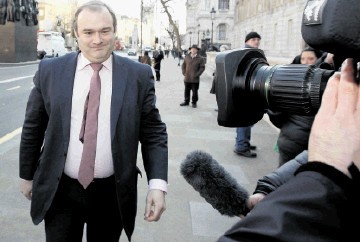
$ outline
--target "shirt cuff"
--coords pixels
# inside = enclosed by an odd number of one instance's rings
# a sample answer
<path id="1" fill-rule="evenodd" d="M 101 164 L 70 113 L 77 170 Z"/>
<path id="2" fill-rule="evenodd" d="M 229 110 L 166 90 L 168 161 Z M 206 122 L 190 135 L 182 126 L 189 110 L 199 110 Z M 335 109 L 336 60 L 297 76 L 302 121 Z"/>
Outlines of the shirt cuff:
<path id="1" fill-rule="evenodd" d="M 149 190 L 153 190 L 157 189 L 162 191 L 166 193 L 167 193 L 167 182 L 165 180 L 157 179 L 151 179 L 149 182 Z"/>

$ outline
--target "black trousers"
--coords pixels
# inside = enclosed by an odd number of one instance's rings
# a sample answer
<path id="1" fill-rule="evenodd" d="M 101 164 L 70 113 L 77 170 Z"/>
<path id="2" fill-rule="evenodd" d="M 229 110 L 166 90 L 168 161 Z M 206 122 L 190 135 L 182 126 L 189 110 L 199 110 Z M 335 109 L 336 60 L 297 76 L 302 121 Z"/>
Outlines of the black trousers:
<path id="1" fill-rule="evenodd" d="M 102 179 L 95 179 L 85 190 L 78 181 L 63 174 L 59 186 L 52 204 L 45 217 L 46 242 L 82 242 L 84 227 L 85 222 L 86 225 L 87 242 L 97 242 L 101 241 L 112 242 L 118 242 L 123 228 L 119 211 L 116 194 L 115 181 L 114 176 Z"/>
<path id="2" fill-rule="evenodd" d="M 160 81 L 160 69 L 155 69 L 156 77 L 156 81 Z"/>
<path id="3" fill-rule="evenodd" d="M 199 98 L 198 99 L 198 95 L 199 83 L 190 83 L 184 82 L 185 86 L 184 96 L 185 98 L 184 102 L 189 103 L 190 101 L 190 91 L 192 91 L 192 103 L 195 104 L 196 104 Z"/>

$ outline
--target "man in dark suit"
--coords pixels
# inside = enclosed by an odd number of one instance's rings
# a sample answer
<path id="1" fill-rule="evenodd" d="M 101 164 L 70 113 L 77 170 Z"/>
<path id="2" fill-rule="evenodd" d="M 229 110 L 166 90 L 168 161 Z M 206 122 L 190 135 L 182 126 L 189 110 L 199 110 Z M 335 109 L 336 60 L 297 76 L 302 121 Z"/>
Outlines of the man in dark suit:
<path id="1" fill-rule="evenodd" d="M 81 6 L 75 14 L 74 31 L 81 52 L 68 54 L 62 57 L 42 60 L 34 79 L 34 87 L 29 97 L 20 145 L 20 190 L 31 202 L 31 216 L 35 225 L 45 220 L 46 241 L 82 241 L 84 224 L 87 223 L 87 241 L 118 241 L 123 228 L 130 241 L 134 228 L 137 206 L 137 179 L 140 171 L 136 165 L 138 146 L 140 141 L 144 166 L 149 184 L 149 190 L 147 195 L 144 219 L 148 221 L 158 221 L 165 208 L 165 195 L 167 187 L 168 159 L 167 136 L 166 126 L 161 120 L 159 112 L 155 104 L 156 99 L 152 72 L 149 66 L 113 54 L 117 26 L 115 14 L 108 6 L 99 1 L 91 1 Z M 94 106 L 90 100 L 93 93 L 93 79 L 97 71 L 96 80 L 101 83 L 98 100 L 96 141 L 97 146 L 93 150 L 85 149 L 85 145 L 95 141 L 90 136 L 90 121 L 89 110 Z M 92 177 L 88 183 L 84 183 L 80 176 L 83 158 L 93 152 L 95 164 L 89 166 L 92 170 Z M 100 71 L 91 68 L 97 64 L 101 67 Z M 84 130 L 85 134 L 79 138 L 79 133 Z"/>

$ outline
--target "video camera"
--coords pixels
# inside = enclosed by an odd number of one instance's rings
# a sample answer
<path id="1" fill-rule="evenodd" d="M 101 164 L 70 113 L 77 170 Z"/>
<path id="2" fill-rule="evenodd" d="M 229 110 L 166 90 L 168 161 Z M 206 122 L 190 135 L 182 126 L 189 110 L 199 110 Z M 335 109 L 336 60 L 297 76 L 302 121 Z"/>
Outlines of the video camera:
<path id="1" fill-rule="evenodd" d="M 227 127 L 244 127 L 249 126 L 259 121 L 267 110 L 278 111 L 295 114 L 308 115 L 315 115 L 321 103 L 321 98 L 328 80 L 346 58 L 353 58 L 356 64 L 360 59 L 360 5 L 358 0 L 348 0 L 344 1 L 332 0 L 308 0 L 304 9 L 301 30 L 304 41 L 313 48 L 334 54 L 334 68 L 330 70 L 318 68 L 312 65 L 291 64 L 270 66 L 267 61 L 263 51 L 259 49 L 253 49 L 247 48 L 227 51 L 219 53 L 216 58 L 216 75 L 215 85 L 218 108 L 218 124 Z"/>

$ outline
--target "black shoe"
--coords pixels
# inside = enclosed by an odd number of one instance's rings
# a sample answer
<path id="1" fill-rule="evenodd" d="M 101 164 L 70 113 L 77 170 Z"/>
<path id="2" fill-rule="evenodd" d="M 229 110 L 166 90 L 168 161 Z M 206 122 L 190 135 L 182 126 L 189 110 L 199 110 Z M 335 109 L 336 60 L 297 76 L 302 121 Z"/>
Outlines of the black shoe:
<path id="1" fill-rule="evenodd" d="M 160 79 L 158 79 L 155 81 L 160 81 Z"/>
<path id="2" fill-rule="evenodd" d="M 181 106 L 188 106 L 190 104 L 188 102 L 184 102 L 179 105 Z"/>
<path id="3" fill-rule="evenodd" d="M 258 148 L 256 146 L 252 145 L 251 144 L 249 148 L 251 149 L 249 150 L 256 150 Z"/>
<path id="4" fill-rule="evenodd" d="M 192 103 L 192 107 L 195 108 L 197 107 L 197 104 L 196 103 Z"/>
<path id="5" fill-rule="evenodd" d="M 243 151 L 239 151 L 236 149 L 234 149 L 234 152 L 239 155 L 249 158 L 256 158 L 257 156 L 257 154 L 252 152 L 249 150 Z"/>

